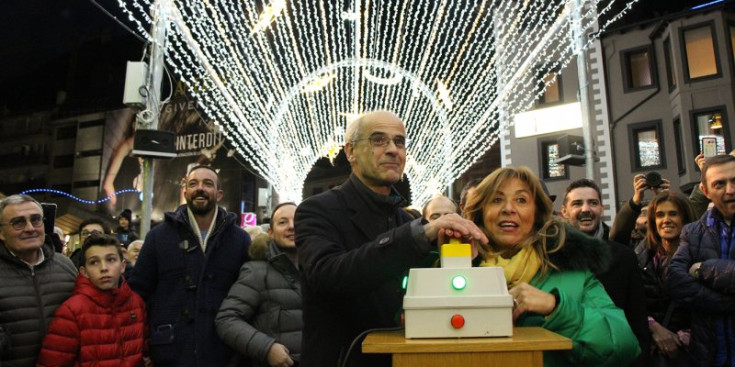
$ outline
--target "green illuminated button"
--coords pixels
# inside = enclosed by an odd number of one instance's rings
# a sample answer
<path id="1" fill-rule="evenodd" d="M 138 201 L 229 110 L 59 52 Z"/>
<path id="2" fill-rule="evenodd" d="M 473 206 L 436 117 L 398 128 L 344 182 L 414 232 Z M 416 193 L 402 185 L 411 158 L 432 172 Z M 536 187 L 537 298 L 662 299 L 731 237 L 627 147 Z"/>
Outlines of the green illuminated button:
<path id="1" fill-rule="evenodd" d="M 406 276 L 408 275 L 404 276 L 402 283 L 402 288 L 405 290 L 407 288 L 408 280 L 408 276 Z"/>
<path id="2" fill-rule="evenodd" d="M 462 276 L 454 276 L 452 279 L 452 287 L 457 290 L 461 290 L 465 288 L 467 283 L 465 278 Z"/>

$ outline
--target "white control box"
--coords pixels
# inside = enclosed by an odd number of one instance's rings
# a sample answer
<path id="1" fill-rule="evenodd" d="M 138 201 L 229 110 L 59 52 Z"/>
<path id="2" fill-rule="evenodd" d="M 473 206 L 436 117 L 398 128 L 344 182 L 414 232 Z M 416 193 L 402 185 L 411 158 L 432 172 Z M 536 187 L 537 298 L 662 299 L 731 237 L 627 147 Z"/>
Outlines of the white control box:
<path id="1" fill-rule="evenodd" d="M 512 309 L 513 301 L 508 291 L 503 269 L 499 267 L 471 267 L 470 261 L 466 261 L 467 267 L 455 267 L 458 261 L 451 261 L 451 255 L 447 257 L 442 247 L 442 268 L 411 269 L 408 276 L 407 290 L 403 303 L 405 315 L 405 338 L 449 338 L 472 337 L 507 337 L 513 335 Z"/>

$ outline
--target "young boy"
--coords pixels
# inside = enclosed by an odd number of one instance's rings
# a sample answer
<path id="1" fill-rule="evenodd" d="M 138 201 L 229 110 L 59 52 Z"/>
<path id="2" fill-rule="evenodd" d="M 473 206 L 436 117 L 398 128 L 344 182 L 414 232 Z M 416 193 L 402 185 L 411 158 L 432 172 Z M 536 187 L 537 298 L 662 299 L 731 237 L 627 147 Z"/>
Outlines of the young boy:
<path id="1" fill-rule="evenodd" d="M 80 271 L 72 296 L 59 307 L 49 327 L 38 361 L 38 366 L 143 366 L 147 364 L 147 334 L 145 304 L 141 298 L 131 290 L 121 276 L 125 263 L 119 241 L 111 235 L 93 234 L 85 240 L 81 250 L 82 255 Z"/>

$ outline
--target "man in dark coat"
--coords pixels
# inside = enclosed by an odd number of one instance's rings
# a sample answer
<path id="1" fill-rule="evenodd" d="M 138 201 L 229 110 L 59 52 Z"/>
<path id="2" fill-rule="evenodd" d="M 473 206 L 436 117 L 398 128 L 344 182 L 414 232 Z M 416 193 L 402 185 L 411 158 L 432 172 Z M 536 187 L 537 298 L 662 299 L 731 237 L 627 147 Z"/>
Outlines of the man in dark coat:
<path id="1" fill-rule="evenodd" d="M 434 247 L 430 244 L 440 236 L 460 236 L 487 243 L 487 238 L 475 224 L 455 214 L 445 215 L 430 223 L 422 223 L 420 219 L 413 220 L 400 208 L 405 202 L 392 185 L 402 178 L 405 163 L 407 142 L 405 125 L 397 116 L 387 111 L 376 111 L 364 115 L 347 125 L 344 150 L 352 168 L 352 175 L 340 186 L 304 201 L 296 211 L 296 242 L 302 279 L 304 323 L 302 358 L 302 367 L 333 367 L 346 358 L 349 366 L 390 366 L 389 356 L 369 356 L 361 354 L 359 341 L 348 356 L 349 345 L 360 333 L 372 329 L 399 326 L 403 292 L 400 281 L 410 268 L 420 266 Z"/>
<path id="2" fill-rule="evenodd" d="M 11 195 L 0 201 L 0 262 L 0 366 L 35 367 L 42 342 L 56 309 L 71 295 L 76 279 L 77 271 L 71 260 L 54 251 L 51 240 L 45 236 L 42 207 L 35 199 L 25 195 Z"/>
<path id="3" fill-rule="evenodd" d="M 690 350 L 692 366 L 735 366 L 735 328 L 734 324 L 735 302 L 735 157 L 731 155 L 720 155 L 706 159 L 702 169 L 701 191 L 714 203 L 714 208 L 706 211 L 699 220 L 686 225 L 682 230 L 680 244 L 669 265 L 665 286 L 671 297 L 677 304 L 692 310 Z"/>
<path id="4" fill-rule="evenodd" d="M 181 206 L 174 213 L 166 213 L 165 221 L 150 231 L 147 235 L 129 283 L 131 288 L 139 294 L 147 303 L 150 327 L 150 345 L 151 355 L 155 366 L 230 366 L 236 363 L 236 354 L 220 340 L 216 333 L 214 319 L 228 291 L 237 278 L 241 266 L 248 258 L 249 236 L 237 223 L 237 216 L 217 206 L 223 195 L 217 171 L 207 166 L 197 166 L 190 170 L 184 183 L 186 204 Z"/>
<path id="5" fill-rule="evenodd" d="M 629 247 L 609 240 L 609 228 L 601 219 L 603 212 L 603 205 L 600 190 L 596 183 L 588 179 L 580 179 L 571 183 L 566 189 L 562 206 L 562 215 L 572 226 L 589 235 L 604 240 L 609 247 L 611 256 L 609 268 L 603 271 L 599 271 L 596 275 L 617 307 L 624 310 L 628 323 L 638 340 L 643 354 L 631 365 L 636 366 L 646 366 L 651 339 L 647 321 L 645 293 L 635 254 Z"/>

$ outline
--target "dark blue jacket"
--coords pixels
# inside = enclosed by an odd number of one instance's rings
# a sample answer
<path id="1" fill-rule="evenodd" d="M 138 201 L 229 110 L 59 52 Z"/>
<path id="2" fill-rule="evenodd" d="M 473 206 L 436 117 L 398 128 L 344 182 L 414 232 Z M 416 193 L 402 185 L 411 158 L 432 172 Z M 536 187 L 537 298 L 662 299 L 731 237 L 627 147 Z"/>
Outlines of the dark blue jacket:
<path id="1" fill-rule="evenodd" d="M 165 222 L 152 229 L 146 237 L 129 284 L 147 303 L 150 328 L 150 350 L 155 366 L 195 366 L 204 367 L 237 365 L 235 353 L 220 340 L 215 331 L 214 319 L 231 286 L 237 279 L 240 267 L 248 259 L 249 235 L 236 224 L 236 215 L 219 208 L 214 228 L 206 247 L 206 257 L 199 245 L 200 241 L 190 225 L 186 205 L 182 205 L 173 213 L 166 213 Z"/>
<path id="2" fill-rule="evenodd" d="M 677 303 L 692 310 L 691 335 L 690 351 L 694 365 L 701 366 L 714 366 L 715 348 L 718 338 L 715 332 L 717 325 L 729 324 L 727 335 L 721 334 L 720 341 L 724 341 L 731 353 L 735 352 L 735 348 L 732 321 L 735 310 L 735 261 L 734 246 L 732 246 L 726 260 L 721 259 L 720 240 L 717 223 L 721 218 L 716 209 L 710 209 L 698 220 L 687 225 L 683 228 L 680 245 L 670 263 L 666 280 L 667 291 Z M 696 279 L 689 274 L 689 268 L 696 262 L 702 262 L 699 275 Z M 730 355 L 729 366 L 734 362 L 735 355 Z"/>
<path id="3" fill-rule="evenodd" d="M 413 227 L 420 224 L 411 222 L 412 218 L 400 208 L 400 202 L 390 203 L 386 197 L 378 201 L 354 175 L 341 186 L 306 200 L 298 206 L 295 217 L 295 230 L 302 281 L 304 323 L 301 367 L 333 367 L 344 356 L 352 340 L 363 331 L 373 328 L 397 326 L 402 305 L 403 291 L 400 283 L 410 267 L 421 267 L 421 261 L 425 260 L 431 248 L 423 233 L 416 235 Z M 369 357 L 360 353 L 361 349 L 359 342 L 352 352 L 348 366 L 390 366 L 390 356 Z"/>

